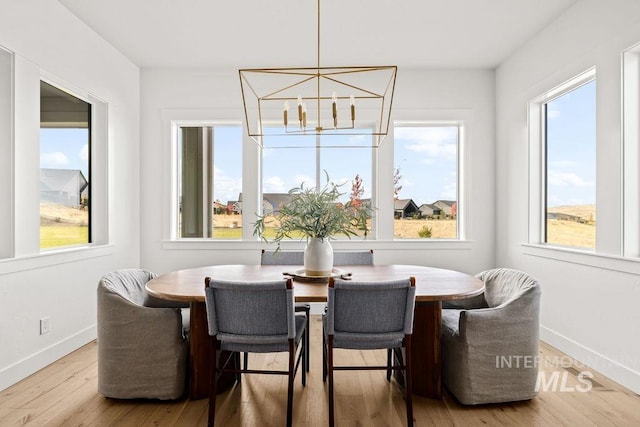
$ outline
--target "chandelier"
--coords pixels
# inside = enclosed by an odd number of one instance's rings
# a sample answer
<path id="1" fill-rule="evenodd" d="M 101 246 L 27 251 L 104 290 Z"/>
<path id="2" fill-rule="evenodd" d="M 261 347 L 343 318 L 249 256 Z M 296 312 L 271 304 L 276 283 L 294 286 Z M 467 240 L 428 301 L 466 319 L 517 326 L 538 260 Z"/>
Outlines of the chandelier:
<path id="1" fill-rule="evenodd" d="M 240 69 L 239 74 L 248 135 L 262 147 L 265 137 L 270 138 L 270 147 L 297 147 L 301 135 L 338 135 L 343 137 L 320 139 L 322 147 L 351 147 L 355 136 L 360 142 L 358 146 L 379 147 L 388 132 L 397 70 L 397 66 L 354 66 L 320 67 L 320 0 L 317 0 L 317 67 Z"/>

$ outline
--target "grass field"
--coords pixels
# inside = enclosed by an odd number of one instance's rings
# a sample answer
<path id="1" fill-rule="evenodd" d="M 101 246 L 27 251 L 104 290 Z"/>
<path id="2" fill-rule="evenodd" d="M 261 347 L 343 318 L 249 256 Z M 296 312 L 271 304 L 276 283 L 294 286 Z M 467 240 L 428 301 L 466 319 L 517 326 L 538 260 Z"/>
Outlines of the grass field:
<path id="1" fill-rule="evenodd" d="M 88 231 L 88 211 L 76 208 L 46 203 L 41 203 L 40 208 L 40 248 L 43 249 L 82 244 L 87 244 L 89 240 Z"/>
<path id="2" fill-rule="evenodd" d="M 58 225 L 52 226 L 40 226 L 40 248 L 44 249 L 63 246 L 82 244 L 88 244 L 88 226 Z"/>
<path id="3" fill-rule="evenodd" d="M 577 216 L 584 220 L 584 223 L 574 221 L 560 220 L 547 220 L 547 243 L 581 248 L 594 249 L 596 238 L 596 216 L 595 205 L 578 205 L 576 206 L 563 206 L 548 208 L 549 212 L 562 213 Z"/>
<path id="4" fill-rule="evenodd" d="M 88 212 L 73 208 L 42 204 L 41 209 L 40 248 L 47 248 L 88 243 Z M 595 248 L 595 205 L 582 205 L 580 206 L 563 206 L 550 208 L 549 211 L 578 216 L 585 220 L 585 223 L 561 220 L 547 220 L 547 237 L 548 243 L 585 248 Z M 456 238 L 456 220 L 430 220 L 396 219 L 394 223 L 394 237 L 400 239 L 419 239 L 419 230 L 426 226 L 431 229 L 431 238 Z M 242 215 L 214 215 L 214 239 L 242 239 Z M 267 228 L 266 233 L 267 238 L 273 238 L 275 231 Z"/>

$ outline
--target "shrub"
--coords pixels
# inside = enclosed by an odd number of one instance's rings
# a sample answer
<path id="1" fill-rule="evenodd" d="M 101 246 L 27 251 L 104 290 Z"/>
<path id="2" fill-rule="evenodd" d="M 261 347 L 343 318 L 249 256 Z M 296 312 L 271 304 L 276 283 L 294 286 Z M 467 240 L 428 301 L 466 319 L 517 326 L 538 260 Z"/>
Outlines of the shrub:
<path id="1" fill-rule="evenodd" d="M 430 238 L 432 235 L 432 231 L 431 227 L 425 226 L 423 226 L 418 232 L 419 237 L 424 238 Z"/>

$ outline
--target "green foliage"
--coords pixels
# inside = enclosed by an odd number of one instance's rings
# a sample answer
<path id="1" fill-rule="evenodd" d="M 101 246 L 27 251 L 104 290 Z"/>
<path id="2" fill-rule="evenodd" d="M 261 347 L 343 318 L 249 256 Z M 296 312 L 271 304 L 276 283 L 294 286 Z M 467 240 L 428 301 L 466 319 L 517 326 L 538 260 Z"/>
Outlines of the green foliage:
<path id="1" fill-rule="evenodd" d="M 419 237 L 424 238 L 430 238 L 432 235 L 432 228 L 427 226 L 423 226 L 418 232 Z"/>
<path id="2" fill-rule="evenodd" d="M 364 230 L 366 236 L 368 229 L 366 221 L 371 217 L 371 208 L 363 204 L 350 201 L 343 205 L 338 199 L 346 193 L 339 192 L 341 185 L 331 182 L 325 170 L 326 182 L 325 186 L 318 190 L 312 187 L 305 187 L 304 183 L 291 189 L 288 194 L 292 196 L 289 202 L 282 206 L 278 207 L 272 218 L 267 219 L 268 215 L 260 216 L 254 225 L 253 235 L 258 236 L 265 241 L 269 241 L 265 233 L 265 226 L 272 222 L 278 222 L 273 240 L 278 246 L 276 250 L 279 250 L 281 241 L 286 238 L 310 238 L 331 239 L 335 236 L 342 235 L 349 237 L 357 235 L 357 230 Z"/>

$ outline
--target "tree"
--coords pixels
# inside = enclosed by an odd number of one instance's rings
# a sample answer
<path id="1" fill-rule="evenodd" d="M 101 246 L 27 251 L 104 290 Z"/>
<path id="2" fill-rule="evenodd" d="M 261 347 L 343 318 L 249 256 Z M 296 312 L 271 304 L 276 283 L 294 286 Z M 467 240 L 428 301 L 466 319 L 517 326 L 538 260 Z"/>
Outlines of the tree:
<path id="1" fill-rule="evenodd" d="M 351 205 L 357 208 L 361 205 L 361 197 L 364 193 L 363 181 L 359 176 L 359 174 L 357 174 L 352 182 L 352 185 L 350 197 Z"/>
<path id="2" fill-rule="evenodd" d="M 394 174 L 393 180 L 394 188 L 394 201 L 399 199 L 399 192 L 400 192 L 403 186 L 399 184 L 400 180 L 402 177 L 402 175 L 400 175 L 400 168 L 396 168 Z"/>

